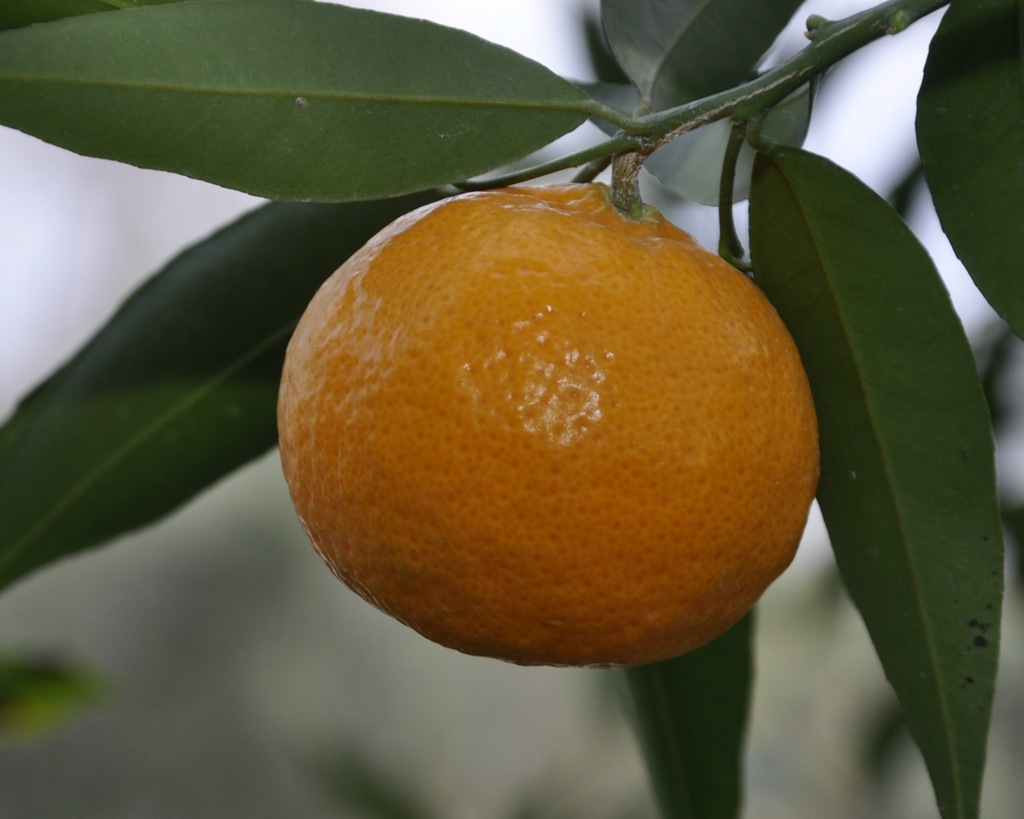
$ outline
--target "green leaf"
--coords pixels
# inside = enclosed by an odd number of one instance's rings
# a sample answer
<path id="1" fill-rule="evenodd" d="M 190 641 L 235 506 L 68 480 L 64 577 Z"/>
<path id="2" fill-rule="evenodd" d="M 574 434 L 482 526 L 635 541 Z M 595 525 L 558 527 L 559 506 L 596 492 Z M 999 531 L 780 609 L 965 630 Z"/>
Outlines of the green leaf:
<path id="1" fill-rule="evenodd" d="M 598 107 L 582 90 L 521 55 L 464 32 L 420 20 L 326 4 L 253 0 L 185 2 L 106 14 L 91 14 L 0 33 L 0 122 L 76 152 L 179 173 L 278 200 L 347 201 L 382 197 L 429 188 L 475 175 L 522 157 L 581 124 Z"/>
<path id="2" fill-rule="evenodd" d="M 1003 555 L 995 481 L 992 435 L 984 399 L 967 340 L 932 261 L 895 212 L 878 196 L 849 173 L 819 157 L 791 148 L 758 157 L 750 207 L 752 261 L 757 278 L 793 334 L 810 378 L 820 425 L 822 473 L 818 498 L 845 585 L 860 612 L 913 735 L 923 753 L 943 817 L 977 817 L 998 655 Z"/>
<path id="3" fill-rule="evenodd" d="M 0 0 L 0 30 L 4 30 L 67 17 L 112 10 L 118 7 L 107 0 Z"/>
<path id="4" fill-rule="evenodd" d="M 106 687 L 99 677 L 65 662 L 57 662 L 47 659 L 29 659 L 0 656 L 0 739 L 17 739 L 36 736 L 58 726 L 82 709 L 95 704 L 102 698 Z"/>
<path id="5" fill-rule="evenodd" d="M 886 200 L 901 217 L 905 219 L 914 203 L 918 193 L 925 189 L 924 171 L 919 157 L 915 156 L 885 195 Z"/>
<path id="6" fill-rule="evenodd" d="M 742 755 L 753 673 L 752 645 L 753 617 L 752 612 L 726 633 L 700 649 L 675 659 L 624 670 L 630 705 L 662 815 L 667 819 L 734 819 L 739 815 L 742 799 Z"/>
<path id="7" fill-rule="evenodd" d="M 0 31 L 36 23 L 105 11 L 122 10 L 149 5 L 158 5 L 186 1 L 184 0 L 0 0 Z"/>
<path id="8" fill-rule="evenodd" d="M 617 84 L 624 83 L 633 86 L 609 48 L 599 14 L 593 12 L 587 7 L 581 7 L 580 16 L 584 34 L 588 61 L 594 75 L 599 83 Z"/>
<path id="9" fill-rule="evenodd" d="M 729 88 L 749 79 L 757 63 L 801 4 L 801 0 L 622 0 L 601 0 L 602 19 L 609 45 L 625 72 L 640 90 L 642 96 L 657 110 L 692 100 Z"/>
<path id="10" fill-rule="evenodd" d="M 381 227 L 429 198 L 422 196 L 357 205 L 272 204 L 258 209 L 185 252 L 132 295 L 111 320 L 69 363 L 23 400 L 0 434 L 0 588 L 41 566 L 157 520 L 220 478 L 276 444 L 276 396 L 285 347 L 295 322 L 321 282 Z"/>
<path id="11" fill-rule="evenodd" d="M 1020 0 L 962 0 L 951 3 L 932 41 L 919 97 L 916 123 L 918 143 L 938 216 L 951 244 L 984 296 L 1020 337 L 1024 337 L 1024 180 L 1021 160 L 1024 153 L 1024 33 Z"/>

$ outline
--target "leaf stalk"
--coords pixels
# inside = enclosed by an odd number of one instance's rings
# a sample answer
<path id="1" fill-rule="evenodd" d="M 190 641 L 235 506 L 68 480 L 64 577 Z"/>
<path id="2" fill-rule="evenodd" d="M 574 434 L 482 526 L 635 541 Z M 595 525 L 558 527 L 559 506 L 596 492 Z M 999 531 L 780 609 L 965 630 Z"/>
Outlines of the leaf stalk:
<path id="1" fill-rule="evenodd" d="M 878 5 L 840 20 L 832 22 L 814 14 L 807 20 L 809 44 L 789 60 L 742 85 L 662 111 L 626 115 L 596 101 L 586 107 L 590 116 L 605 120 L 622 129 L 615 137 L 581 151 L 497 177 L 476 181 L 465 181 L 453 186 L 459 191 L 476 190 L 518 183 L 570 168 L 597 162 L 605 157 L 642 149 L 645 156 L 683 134 L 727 117 L 742 121 L 771 108 L 797 89 L 857 50 L 884 36 L 899 33 L 921 18 L 949 4 L 950 0 L 889 0 Z"/>
<path id="2" fill-rule="evenodd" d="M 752 267 L 745 261 L 745 251 L 737 232 L 733 212 L 734 183 L 738 159 L 746 137 L 746 125 L 742 122 L 734 122 L 731 129 L 724 156 L 719 188 L 718 214 L 719 218 L 719 255 L 739 270 L 749 273 Z"/>
<path id="3" fill-rule="evenodd" d="M 838 21 L 827 22 L 817 21 L 810 31 L 812 38 L 810 44 L 786 62 L 740 86 L 672 108 L 638 117 L 627 130 L 631 133 L 666 141 L 702 125 L 728 117 L 744 119 L 776 104 L 805 83 L 857 50 L 886 35 L 898 33 L 919 19 L 947 5 L 950 0 L 889 0 L 884 3 Z"/>

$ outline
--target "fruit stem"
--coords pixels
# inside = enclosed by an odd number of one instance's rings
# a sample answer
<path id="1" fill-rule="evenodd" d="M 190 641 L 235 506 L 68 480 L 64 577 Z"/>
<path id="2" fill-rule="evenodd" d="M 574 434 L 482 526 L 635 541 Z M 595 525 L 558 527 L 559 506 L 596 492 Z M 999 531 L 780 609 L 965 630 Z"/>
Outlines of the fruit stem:
<path id="1" fill-rule="evenodd" d="M 749 273 L 751 269 L 749 264 L 745 259 L 745 250 L 737 232 L 733 212 L 735 176 L 739 155 L 745 139 L 747 127 L 745 122 L 733 121 L 724 156 L 719 187 L 718 217 L 720 234 L 718 252 L 721 257 L 738 269 Z"/>
<path id="2" fill-rule="evenodd" d="M 824 73 L 827 68 L 876 39 L 901 32 L 914 22 L 948 4 L 950 0 L 890 0 L 835 22 L 812 16 L 809 45 L 788 60 L 742 85 L 674 107 L 635 117 L 631 127 L 625 129 L 634 134 L 669 141 L 676 135 L 730 116 L 743 119 L 769 107 L 781 100 L 814 77 Z"/>
<path id="3" fill-rule="evenodd" d="M 628 150 L 642 143 L 642 138 L 624 133 L 618 133 L 613 137 L 572 154 L 556 158 L 540 164 L 501 175 L 482 179 L 465 180 L 450 185 L 451 193 L 482 190 L 519 184 L 546 175 L 578 167 L 587 163 L 602 161 L 621 151 Z"/>
<path id="4" fill-rule="evenodd" d="M 600 174 L 608 168 L 612 161 L 612 156 L 604 156 L 594 160 L 581 167 L 573 177 L 572 181 L 576 183 L 586 183 L 591 182 Z"/>
<path id="5" fill-rule="evenodd" d="M 882 37 L 899 33 L 917 20 L 949 4 L 949 0 L 889 0 L 878 5 L 834 22 L 813 14 L 808 21 L 809 45 L 788 60 L 744 84 L 670 108 L 652 112 L 638 111 L 629 116 L 591 99 L 579 112 L 589 117 L 606 120 L 623 130 L 610 139 L 579 152 L 524 169 L 496 179 L 463 181 L 457 184 L 458 190 L 476 190 L 521 182 L 591 162 L 601 157 L 643 146 L 651 140 L 662 146 L 681 134 L 726 117 L 744 119 L 772 106 L 853 52 Z"/>
<path id="6" fill-rule="evenodd" d="M 876 6 L 833 22 L 814 14 L 807 20 L 809 45 L 787 60 L 746 83 L 673 107 L 653 112 L 639 111 L 628 115 L 592 99 L 568 109 L 590 118 L 602 119 L 621 129 L 615 136 L 577 152 L 496 177 L 457 182 L 443 189 L 448 193 L 514 185 L 553 173 L 582 166 L 619 153 L 638 149 L 644 155 L 685 133 L 712 122 L 730 117 L 741 121 L 770 108 L 847 56 L 879 38 L 900 33 L 917 20 L 948 5 L 951 0 L 888 0 Z"/>
<path id="7" fill-rule="evenodd" d="M 647 153 L 639 149 L 616 154 L 612 161 L 611 202 L 625 217 L 635 220 L 643 218 L 645 209 L 639 190 L 639 172 Z"/>

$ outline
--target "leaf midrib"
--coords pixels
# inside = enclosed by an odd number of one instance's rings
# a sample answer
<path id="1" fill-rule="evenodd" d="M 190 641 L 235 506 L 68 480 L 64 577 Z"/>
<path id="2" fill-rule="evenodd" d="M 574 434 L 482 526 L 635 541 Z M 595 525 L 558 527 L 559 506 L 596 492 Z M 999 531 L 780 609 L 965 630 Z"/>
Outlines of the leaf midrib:
<path id="1" fill-rule="evenodd" d="M 269 334 L 245 354 L 240 356 L 204 382 L 201 386 L 187 394 L 174 404 L 151 420 L 121 445 L 109 453 L 97 467 L 83 475 L 67 492 L 18 539 L 7 548 L 0 562 L 0 570 L 11 564 L 58 520 L 63 512 L 68 509 L 140 447 L 225 383 L 234 375 L 292 332 L 297 319 L 292 319 Z"/>
<path id="2" fill-rule="evenodd" d="M 680 45 L 687 37 L 690 31 L 703 15 L 708 12 L 714 0 L 705 0 L 694 8 L 678 32 L 660 58 L 655 64 L 655 69 L 653 73 L 650 85 L 652 99 L 656 95 L 656 91 L 659 87 L 663 73 L 671 62 L 670 57 L 675 54 Z"/>
<path id="3" fill-rule="evenodd" d="M 495 98 L 452 97 L 440 95 L 388 94 L 336 91 L 312 91 L 301 88 L 277 89 L 262 87 L 209 86 L 143 81 L 105 80 L 25 75 L 0 76 L 0 83 L 37 83 L 51 85 L 109 88 L 125 90 L 187 94 L 207 96 L 249 97 L 316 100 L 330 103 L 355 104 L 405 105 L 540 110 L 549 110 L 578 114 L 587 117 L 599 114 L 603 108 L 592 99 L 584 97 L 574 100 L 558 100 Z"/>
<path id="4" fill-rule="evenodd" d="M 901 537 L 901 551 L 914 591 L 914 604 L 925 638 L 927 653 L 934 671 L 940 670 L 936 638 L 930 622 L 922 605 L 923 595 L 918 572 L 913 570 L 914 564 L 909 548 L 909 525 L 899 503 L 889 502 Z M 850 343 L 849 319 L 834 296 L 836 290 L 830 285 L 828 295 L 840 320 L 840 328 L 855 367 L 858 387 L 866 407 L 871 407 L 870 392 L 862 375 L 863 367 L 856 346 Z M 958 758 L 955 752 L 952 731 L 948 728 L 952 723 L 948 699 L 943 688 L 938 682 L 940 674 L 933 674 L 931 678 L 935 683 L 934 690 L 944 717 L 942 732 L 946 740 L 947 756 L 954 771 L 959 770 Z M 878 451 L 888 456 L 888 449 L 875 421 L 875 413 L 868 412 L 869 429 Z M 894 499 L 897 495 L 897 483 L 889 467 L 890 458 L 884 456 L 882 473 L 889 491 L 886 497 Z M 813 248 L 821 270 L 826 272 L 826 279 L 832 284 L 831 276 L 827 276 L 828 266 L 820 263 L 824 256 L 822 246 L 816 234 L 812 234 L 810 244 Z M 808 217 L 811 212 L 791 186 L 791 194 L 798 207 L 805 224 L 812 224 Z M 954 776 L 954 785 L 958 815 L 963 815 L 964 799 L 960 784 L 960 778 Z"/>

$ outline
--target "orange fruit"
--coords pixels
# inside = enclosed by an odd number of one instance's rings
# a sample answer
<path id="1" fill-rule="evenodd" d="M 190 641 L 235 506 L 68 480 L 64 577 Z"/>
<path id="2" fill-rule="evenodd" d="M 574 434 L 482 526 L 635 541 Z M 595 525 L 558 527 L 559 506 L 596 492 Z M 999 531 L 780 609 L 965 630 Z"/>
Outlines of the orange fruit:
<path id="1" fill-rule="evenodd" d="M 609 203 L 606 187 L 596 184 L 507 189 L 461 195 L 417 209 L 384 229 L 325 282 L 305 312 L 288 347 L 278 407 L 282 464 L 296 510 L 314 546 L 333 572 L 365 599 L 436 642 L 463 651 L 528 664 L 619 666 L 669 658 L 707 643 L 739 620 L 794 557 L 818 478 L 817 426 L 808 384 L 793 342 L 772 307 L 752 282 L 651 209 L 641 220 L 626 219 Z"/>

